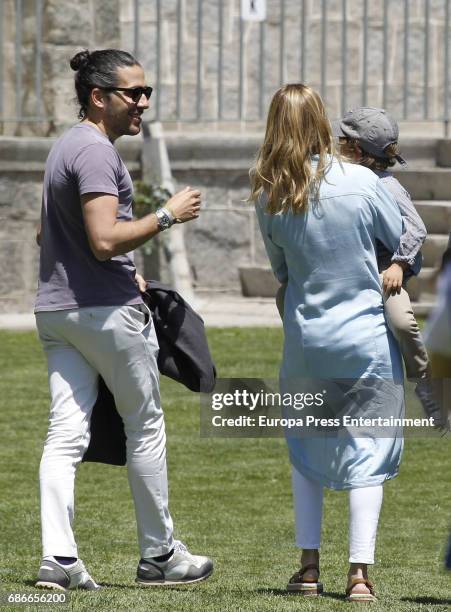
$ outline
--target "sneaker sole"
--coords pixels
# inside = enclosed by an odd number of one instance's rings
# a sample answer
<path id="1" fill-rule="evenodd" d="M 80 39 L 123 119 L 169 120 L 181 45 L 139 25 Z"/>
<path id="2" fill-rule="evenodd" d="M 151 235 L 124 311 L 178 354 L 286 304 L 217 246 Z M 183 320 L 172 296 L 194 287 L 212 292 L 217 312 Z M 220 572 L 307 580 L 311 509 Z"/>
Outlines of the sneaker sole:
<path id="1" fill-rule="evenodd" d="M 210 577 L 213 572 L 213 568 L 209 573 L 199 578 L 190 580 L 180 581 L 144 581 L 138 578 L 134 579 L 136 583 L 142 586 L 148 587 L 157 586 L 155 587 L 164 586 L 176 586 L 193 584 L 201 582 L 205 580 Z"/>
<path id="2" fill-rule="evenodd" d="M 35 583 L 35 587 L 44 588 L 46 589 L 57 590 L 68 593 L 69 589 L 67 589 L 56 583 L 49 582 L 45 581 L 39 581 Z M 97 584 L 98 588 L 86 588 L 82 586 L 75 587 L 69 590 L 74 591 L 77 590 L 96 591 L 102 588 Z"/>
<path id="3" fill-rule="evenodd" d="M 37 587 L 58 590 L 65 592 L 68 590 L 56 583 L 54 583 L 43 581 L 39 581 L 35 583 L 36 588 Z"/>

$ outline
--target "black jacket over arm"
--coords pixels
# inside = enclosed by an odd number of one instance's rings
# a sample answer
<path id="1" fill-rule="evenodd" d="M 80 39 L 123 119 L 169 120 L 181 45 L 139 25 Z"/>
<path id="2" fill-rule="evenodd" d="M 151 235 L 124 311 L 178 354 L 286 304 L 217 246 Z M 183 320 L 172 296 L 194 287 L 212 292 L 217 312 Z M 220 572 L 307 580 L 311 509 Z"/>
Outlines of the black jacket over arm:
<path id="1" fill-rule="evenodd" d="M 143 298 L 151 312 L 159 345 L 158 366 L 161 373 L 183 384 L 189 389 L 196 392 L 210 392 L 215 386 L 216 370 L 209 351 L 203 320 L 175 290 L 161 283 L 151 281 L 147 285 Z M 82 461 L 100 462 L 115 465 L 126 465 L 126 440 L 123 422 L 117 411 L 114 399 L 102 378 L 100 376 L 98 397 L 93 409 L 91 420 L 91 436 L 89 446 Z"/>

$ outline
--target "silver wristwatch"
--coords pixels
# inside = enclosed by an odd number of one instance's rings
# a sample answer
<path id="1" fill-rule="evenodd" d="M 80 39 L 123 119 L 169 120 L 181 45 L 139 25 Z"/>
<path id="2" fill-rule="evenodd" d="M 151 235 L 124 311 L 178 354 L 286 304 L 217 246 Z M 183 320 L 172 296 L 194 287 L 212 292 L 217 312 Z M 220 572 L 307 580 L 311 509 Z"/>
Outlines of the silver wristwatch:
<path id="1" fill-rule="evenodd" d="M 175 219 L 171 213 L 167 208 L 162 207 L 156 210 L 155 214 L 156 214 L 160 231 L 163 231 L 171 227 L 175 221 Z"/>

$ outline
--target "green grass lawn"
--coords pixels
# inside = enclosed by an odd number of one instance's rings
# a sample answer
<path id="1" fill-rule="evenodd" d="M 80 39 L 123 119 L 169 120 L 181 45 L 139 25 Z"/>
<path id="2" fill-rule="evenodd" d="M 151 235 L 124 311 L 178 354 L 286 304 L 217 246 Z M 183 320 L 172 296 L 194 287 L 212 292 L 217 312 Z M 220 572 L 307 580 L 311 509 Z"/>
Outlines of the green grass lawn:
<path id="1" fill-rule="evenodd" d="M 322 568 L 325 596 L 313 601 L 285 594 L 287 580 L 297 568 L 290 483 L 290 468 L 283 439 L 205 439 L 199 437 L 199 397 L 167 379 L 162 381 L 162 395 L 166 412 L 171 508 L 177 535 L 195 553 L 207 554 L 215 560 L 215 572 L 210 580 L 193 587 L 162 589 L 139 588 L 133 584 L 139 555 L 134 515 L 125 469 L 97 464 L 83 464 L 78 471 L 76 495 L 76 534 L 80 554 L 94 578 L 106 587 L 99 593 L 72 593 L 70 610 L 144 611 L 257 610 L 340 610 L 348 606 L 343 597 L 347 567 L 347 494 L 327 491 L 323 527 Z M 442 570 L 442 557 L 451 509 L 449 437 L 407 438 L 400 476 L 386 485 L 379 532 L 375 566 L 372 573 L 380 599 L 371 610 L 428 610 L 437 612 L 450 608 L 451 577 Z M 40 558 L 40 538 L 37 471 L 47 426 L 48 398 L 45 361 L 34 333 L 0 332 L 0 466 L 0 564 L 1 591 L 32 592 Z M 280 329 L 218 329 L 209 331 L 210 344 L 221 377 L 277 378 L 282 342 Z M 56 605 L 37 609 L 58 609 Z"/>

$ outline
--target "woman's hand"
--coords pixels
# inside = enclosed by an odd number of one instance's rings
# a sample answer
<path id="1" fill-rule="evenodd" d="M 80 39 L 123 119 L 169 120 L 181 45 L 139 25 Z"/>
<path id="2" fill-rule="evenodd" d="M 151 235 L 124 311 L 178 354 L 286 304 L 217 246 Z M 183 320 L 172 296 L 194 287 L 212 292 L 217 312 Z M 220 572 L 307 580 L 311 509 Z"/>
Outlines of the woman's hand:
<path id="1" fill-rule="evenodd" d="M 178 192 L 164 205 L 169 210 L 179 224 L 196 219 L 199 215 L 201 200 L 201 192 L 190 187 L 185 187 L 184 189 Z"/>
<path id="2" fill-rule="evenodd" d="M 384 293 L 391 295 L 399 294 L 402 288 L 403 276 L 404 271 L 403 267 L 400 263 L 394 262 L 389 268 L 382 272 L 383 280 L 383 285 Z"/>

